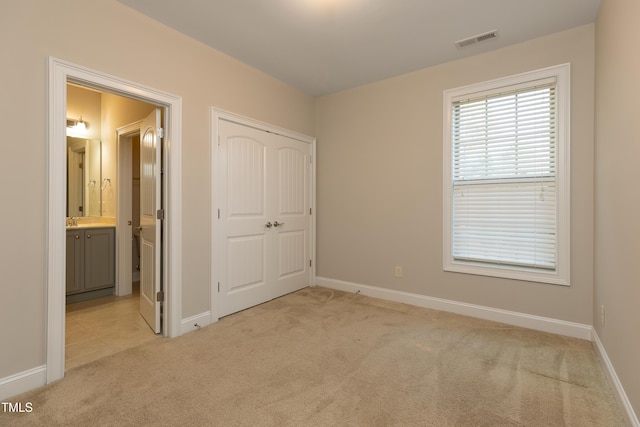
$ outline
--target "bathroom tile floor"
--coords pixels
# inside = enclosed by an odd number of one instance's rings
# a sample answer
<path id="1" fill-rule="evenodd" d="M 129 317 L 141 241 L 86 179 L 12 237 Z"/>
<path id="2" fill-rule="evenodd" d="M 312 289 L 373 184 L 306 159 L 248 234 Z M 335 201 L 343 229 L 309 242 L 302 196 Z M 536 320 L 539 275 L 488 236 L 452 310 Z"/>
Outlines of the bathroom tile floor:
<path id="1" fill-rule="evenodd" d="M 139 313 L 139 283 L 134 283 L 133 291 L 131 295 L 120 297 L 108 296 L 66 305 L 66 324 L 65 369 L 67 370 L 124 350 L 161 337 L 153 332 Z"/>

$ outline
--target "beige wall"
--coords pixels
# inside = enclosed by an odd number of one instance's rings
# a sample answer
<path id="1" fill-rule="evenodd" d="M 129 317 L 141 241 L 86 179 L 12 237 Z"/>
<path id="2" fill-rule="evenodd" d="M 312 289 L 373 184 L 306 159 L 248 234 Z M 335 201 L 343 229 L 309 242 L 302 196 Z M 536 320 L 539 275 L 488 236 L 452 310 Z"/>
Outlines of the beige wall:
<path id="1" fill-rule="evenodd" d="M 318 276 L 542 316 L 590 325 L 592 321 L 593 194 L 594 24 L 564 32 L 321 98 L 317 101 L 318 175 Z M 568 287 L 444 272 L 442 268 L 442 174 L 443 90 L 568 62 L 571 63 L 572 92 L 571 115 L 571 180 L 572 286 Z M 403 266 L 404 279 L 394 278 L 394 265 Z"/>
<path id="2" fill-rule="evenodd" d="M 596 24 L 596 104 L 595 221 L 595 280 L 594 325 L 636 414 L 640 415 L 640 341 L 639 337 L 640 325 L 640 195 L 637 188 L 640 178 L 640 57 L 638 49 L 640 37 L 640 3 L 636 0 L 603 0 Z M 605 305 L 606 321 L 604 326 L 599 322 L 601 305 Z"/>
<path id="3" fill-rule="evenodd" d="M 183 318 L 209 311 L 209 217 L 210 213 L 209 164 L 209 107 L 214 106 L 310 135 L 314 134 L 313 112 L 314 99 L 223 54 L 194 41 L 111 0 L 82 1 L 23 0 L 3 2 L 0 17 L 0 55 L 3 59 L 0 86 L 4 102 L 0 103 L 0 118 L 3 130 L 2 154 L 0 158 L 0 177 L 3 205 L 8 208 L 0 210 L 0 270 L 3 274 L 0 289 L 0 343 L 0 379 L 45 364 L 46 312 L 46 269 L 47 121 L 47 57 L 52 56 L 183 97 L 183 223 L 182 227 L 183 267 L 182 286 Z"/>

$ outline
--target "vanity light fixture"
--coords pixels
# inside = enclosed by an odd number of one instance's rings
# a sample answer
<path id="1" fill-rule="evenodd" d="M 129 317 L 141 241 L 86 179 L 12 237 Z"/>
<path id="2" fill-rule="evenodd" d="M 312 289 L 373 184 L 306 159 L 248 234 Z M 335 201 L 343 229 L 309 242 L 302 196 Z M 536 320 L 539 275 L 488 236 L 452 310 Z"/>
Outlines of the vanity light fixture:
<path id="1" fill-rule="evenodd" d="M 80 120 L 68 119 L 67 117 L 67 129 L 72 131 L 81 133 L 86 131 L 89 127 L 89 125 L 85 120 L 84 122 L 81 115 L 79 119 Z"/>

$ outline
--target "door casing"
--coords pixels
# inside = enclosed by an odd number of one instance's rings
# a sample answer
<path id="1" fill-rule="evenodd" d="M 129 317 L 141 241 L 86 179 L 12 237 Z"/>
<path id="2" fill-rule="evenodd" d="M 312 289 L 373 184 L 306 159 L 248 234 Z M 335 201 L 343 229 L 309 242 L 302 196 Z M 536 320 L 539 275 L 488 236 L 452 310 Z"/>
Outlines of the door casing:
<path id="1" fill-rule="evenodd" d="M 180 235 L 180 225 L 182 221 L 182 199 L 180 190 L 182 186 L 181 155 L 181 134 L 182 98 L 177 96 L 49 56 L 48 67 L 48 98 L 47 219 L 46 284 L 47 288 L 46 375 L 47 383 L 63 378 L 65 361 L 65 246 L 66 156 L 66 84 L 70 82 L 150 103 L 164 108 L 166 128 L 164 143 L 166 151 L 163 180 L 164 201 L 167 215 L 163 225 L 163 275 L 165 279 L 164 336 L 174 337 L 180 334 L 181 310 L 182 241 Z"/>
<path id="2" fill-rule="evenodd" d="M 117 197 L 116 230 L 117 241 L 116 252 L 116 269 L 117 273 L 116 290 L 116 296 L 122 296 L 132 294 L 132 247 L 131 243 L 133 235 L 132 220 L 132 167 L 132 138 L 140 133 L 140 127 L 141 119 L 128 125 L 116 129 L 117 153 L 117 184 L 118 188 Z"/>

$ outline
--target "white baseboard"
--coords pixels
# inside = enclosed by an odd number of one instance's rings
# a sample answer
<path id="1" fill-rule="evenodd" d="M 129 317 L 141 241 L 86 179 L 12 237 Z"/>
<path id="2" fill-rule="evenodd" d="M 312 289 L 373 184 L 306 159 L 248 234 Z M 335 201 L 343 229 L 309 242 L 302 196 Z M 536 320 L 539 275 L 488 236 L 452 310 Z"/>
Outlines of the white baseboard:
<path id="1" fill-rule="evenodd" d="M 623 415 L 628 426 L 640 427 L 640 422 L 634 411 L 632 406 L 627 396 L 603 345 L 594 328 L 592 332 L 592 342 L 594 347 L 597 352 L 606 375 L 609 382 L 612 387 L 614 394 L 623 411 Z"/>
<path id="2" fill-rule="evenodd" d="M 567 336 L 588 340 L 592 339 L 592 326 L 522 313 L 438 298 L 400 291 L 320 277 L 316 277 L 315 285 L 354 293 L 358 291 L 364 295 L 412 305 L 420 307 L 444 311 L 508 324 L 521 327 Z"/>
<path id="3" fill-rule="evenodd" d="M 45 385 L 47 380 L 46 375 L 46 364 L 38 367 L 34 368 L 0 379 L 0 400 L 4 401 L 9 398 L 23 393 Z"/>
<path id="4" fill-rule="evenodd" d="M 180 335 L 193 331 L 206 326 L 212 323 L 214 323 L 211 318 L 211 313 L 208 311 L 182 320 L 180 328 Z"/>

